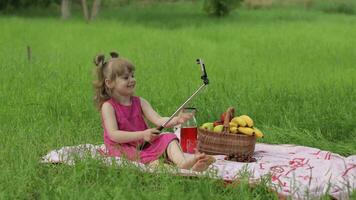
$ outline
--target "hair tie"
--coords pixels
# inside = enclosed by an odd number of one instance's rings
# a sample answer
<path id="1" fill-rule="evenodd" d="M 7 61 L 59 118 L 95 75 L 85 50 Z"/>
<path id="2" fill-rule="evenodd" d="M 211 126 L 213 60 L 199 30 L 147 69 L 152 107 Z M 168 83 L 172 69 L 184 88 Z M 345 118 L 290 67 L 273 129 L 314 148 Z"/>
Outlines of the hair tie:
<path id="1" fill-rule="evenodd" d="M 119 56 L 120 55 L 116 52 L 110 52 L 111 57 L 114 58 L 118 58 Z"/>

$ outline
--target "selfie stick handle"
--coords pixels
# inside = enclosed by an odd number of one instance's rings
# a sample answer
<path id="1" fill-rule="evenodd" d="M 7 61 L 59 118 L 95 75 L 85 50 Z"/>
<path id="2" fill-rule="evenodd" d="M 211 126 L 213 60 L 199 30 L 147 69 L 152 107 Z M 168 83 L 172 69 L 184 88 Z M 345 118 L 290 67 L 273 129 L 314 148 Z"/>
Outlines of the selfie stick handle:
<path id="1" fill-rule="evenodd" d="M 162 131 L 165 127 L 174 117 L 193 97 L 202 89 L 208 84 L 209 84 L 209 82 L 206 71 L 205 66 L 202 59 L 197 59 L 197 64 L 200 64 L 202 73 L 201 79 L 202 79 L 204 83 L 184 102 L 170 117 L 165 123 L 157 128 L 157 130 Z M 158 132 L 157 134 L 159 134 Z"/>

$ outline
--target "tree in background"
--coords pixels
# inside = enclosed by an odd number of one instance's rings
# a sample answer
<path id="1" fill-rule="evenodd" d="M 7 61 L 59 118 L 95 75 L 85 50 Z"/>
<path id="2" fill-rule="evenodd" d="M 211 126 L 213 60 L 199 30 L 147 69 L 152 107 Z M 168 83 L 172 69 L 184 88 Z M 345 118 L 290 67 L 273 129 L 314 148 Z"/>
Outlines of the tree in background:
<path id="1" fill-rule="evenodd" d="M 61 5 L 61 15 L 62 19 L 67 19 L 69 18 L 71 14 L 70 9 L 71 5 L 71 1 L 69 0 L 62 0 Z"/>
<path id="2" fill-rule="evenodd" d="M 91 15 L 90 20 L 94 20 L 96 17 L 99 11 L 101 3 L 101 0 L 94 0 L 92 7 Z"/>
<path id="3" fill-rule="evenodd" d="M 229 13 L 240 5 L 243 0 L 205 0 L 204 3 L 203 9 L 210 15 L 218 16 L 219 17 L 228 15 Z"/>
<path id="4" fill-rule="evenodd" d="M 83 11 L 83 15 L 85 20 L 88 22 L 95 19 L 99 11 L 101 3 L 101 0 L 93 0 L 92 5 L 91 13 L 89 13 L 88 5 L 87 0 L 82 0 L 80 1 Z M 62 19 L 67 19 L 70 17 L 71 9 L 71 0 L 62 0 L 61 3 L 61 13 Z"/>
<path id="5" fill-rule="evenodd" d="M 90 16 L 89 14 L 88 5 L 86 0 L 81 0 L 83 11 L 83 13 L 85 20 L 89 22 L 90 21 L 95 19 L 99 11 L 101 3 L 101 0 L 94 0 L 92 4 L 92 8 Z"/>
<path id="6" fill-rule="evenodd" d="M 84 19 L 88 22 L 95 19 L 100 9 L 101 5 L 105 6 L 112 6 L 114 5 L 121 6 L 130 4 L 132 2 L 144 4 L 151 3 L 162 3 L 166 2 L 187 1 L 199 1 L 197 0 L 107 0 L 103 1 L 99 0 L 0 0 L 0 11 L 10 12 L 27 8 L 32 7 L 47 7 L 53 5 L 60 6 L 61 16 L 62 19 L 67 19 L 71 17 L 71 8 L 74 7 L 81 6 L 82 8 Z M 204 0 L 204 9 L 208 14 L 216 16 L 223 16 L 227 15 L 234 9 L 240 5 L 243 0 Z M 91 10 L 88 9 L 91 7 Z"/>

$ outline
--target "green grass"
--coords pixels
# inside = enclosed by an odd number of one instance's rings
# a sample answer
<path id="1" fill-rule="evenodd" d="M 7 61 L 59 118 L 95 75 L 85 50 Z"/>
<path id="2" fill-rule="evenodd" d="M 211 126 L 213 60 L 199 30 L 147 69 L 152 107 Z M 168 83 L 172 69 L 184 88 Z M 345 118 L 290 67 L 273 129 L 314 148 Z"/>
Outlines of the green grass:
<path id="1" fill-rule="evenodd" d="M 56 17 L 56 12 L 44 11 L 39 18 L 33 13 L 20 13 L 16 16 L 0 15 L 0 50 L 0 144 L 1 170 L 0 199 L 24 198 L 28 199 L 49 198 L 54 195 L 60 198 L 82 199 L 93 198 L 152 198 L 165 199 L 171 197 L 178 197 L 186 199 L 206 199 L 206 193 L 225 199 L 239 198 L 246 199 L 272 199 L 271 195 L 262 184 L 260 189 L 247 190 L 247 184 L 241 184 L 237 188 L 223 187 L 221 182 L 207 179 L 191 179 L 162 175 L 158 176 L 139 173 L 129 168 L 116 170 L 91 160 L 80 162 L 75 167 L 61 166 L 44 166 L 38 163 L 39 159 L 50 150 L 64 146 L 86 143 L 99 144 L 103 143 L 100 116 L 93 106 L 91 81 L 92 59 L 99 52 L 119 51 L 121 55 L 133 61 L 136 66 L 137 94 L 147 99 L 160 114 L 168 116 L 200 86 L 200 69 L 195 63 L 196 58 L 204 58 L 211 84 L 192 101 L 191 105 L 198 108 L 197 120 L 201 123 L 215 120 L 230 106 L 235 106 L 237 114 L 249 114 L 255 121 L 256 126 L 265 132 L 265 137 L 258 142 L 279 144 L 288 143 L 310 146 L 338 153 L 346 156 L 356 154 L 356 66 L 356 40 L 353 36 L 356 30 L 356 18 L 352 16 L 291 9 L 278 9 L 234 12 L 229 18 L 216 19 L 205 16 L 200 5 L 186 3 L 175 5 L 132 6 L 103 10 L 97 20 L 89 24 L 85 23 L 77 12 L 70 21 L 62 21 Z M 33 60 L 27 61 L 26 46 L 32 47 Z"/>

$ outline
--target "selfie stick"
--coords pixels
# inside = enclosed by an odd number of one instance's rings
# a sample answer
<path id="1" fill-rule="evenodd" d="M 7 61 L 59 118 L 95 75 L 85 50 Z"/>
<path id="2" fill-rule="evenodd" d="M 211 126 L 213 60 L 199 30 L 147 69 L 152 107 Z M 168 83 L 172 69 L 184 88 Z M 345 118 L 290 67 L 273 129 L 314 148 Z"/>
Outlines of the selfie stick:
<path id="1" fill-rule="evenodd" d="M 202 58 L 201 60 L 200 58 L 196 60 L 197 64 L 199 64 L 201 68 L 202 74 L 201 79 L 203 80 L 203 84 L 185 101 L 170 117 L 165 123 L 157 128 L 157 130 L 162 131 L 165 127 L 174 117 L 193 97 L 203 88 L 208 84 L 209 84 L 209 82 L 205 67 L 205 63 L 204 65 Z M 147 144 L 147 142 L 145 142 L 141 149 L 144 149 Z M 156 135 L 161 134 L 159 133 L 155 133 Z"/>
<path id="2" fill-rule="evenodd" d="M 165 127 L 173 118 L 192 98 L 203 88 L 208 84 L 209 84 L 209 82 L 206 71 L 205 66 L 202 59 L 197 59 L 197 64 L 200 64 L 202 73 L 201 79 L 203 80 L 203 84 L 185 101 L 170 117 L 164 124 L 157 128 L 160 131 L 162 131 Z M 159 134 L 158 132 L 157 134 Z"/>

